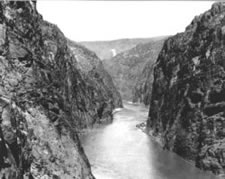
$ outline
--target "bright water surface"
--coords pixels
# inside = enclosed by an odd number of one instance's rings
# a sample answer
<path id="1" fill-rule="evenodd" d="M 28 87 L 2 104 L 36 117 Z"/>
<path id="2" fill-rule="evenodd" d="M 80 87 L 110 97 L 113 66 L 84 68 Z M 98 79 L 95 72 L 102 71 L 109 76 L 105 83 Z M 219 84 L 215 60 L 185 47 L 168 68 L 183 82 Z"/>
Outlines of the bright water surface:
<path id="1" fill-rule="evenodd" d="M 95 175 L 96 179 L 215 179 L 216 177 L 212 174 L 201 171 L 188 163 L 174 153 L 164 150 L 146 134 L 136 127 L 136 125 L 147 120 L 148 109 L 141 105 L 131 104 L 124 102 L 124 108 L 120 111 L 115 113 L 113 123 L 99 128 L 93 129 L 85 135 L 81 137 L 81 141 L 88 158 L 91 164 L 93 174 Z"/>

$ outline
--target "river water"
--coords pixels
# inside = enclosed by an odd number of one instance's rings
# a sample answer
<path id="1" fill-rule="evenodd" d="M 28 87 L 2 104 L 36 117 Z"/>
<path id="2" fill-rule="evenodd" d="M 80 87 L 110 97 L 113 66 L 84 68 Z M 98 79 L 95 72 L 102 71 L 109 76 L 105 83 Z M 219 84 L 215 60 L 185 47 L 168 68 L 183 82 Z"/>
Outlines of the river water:
<path id="1" fill-rule="evenodd" d="M 202 171 L 191 165 L 175 154 L 171 152 L 164 150 L 154 141 L 147 135 L 137 128 L 136 125 L 147 120 L 148 109 L 141 105 L 131 104 L 124 102 L 124 108 L 114 114 L 114 120 L 112 124 L 92 129 L 81 137 L 81 142 L 84 148 L 86 154 L 91 164 L 93 175 L 98 179 L 217 179 L 214 175 Z"/>

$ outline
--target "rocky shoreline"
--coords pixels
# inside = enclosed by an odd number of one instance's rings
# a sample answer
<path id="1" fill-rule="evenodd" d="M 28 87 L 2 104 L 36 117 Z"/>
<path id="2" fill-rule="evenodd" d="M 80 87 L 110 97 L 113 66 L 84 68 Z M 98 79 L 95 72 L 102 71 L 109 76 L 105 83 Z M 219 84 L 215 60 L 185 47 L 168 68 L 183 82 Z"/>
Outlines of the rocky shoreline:
<path id="1" fill-rule="evenodd" d="M 152 138 L 150 139 L 152 139 L 156 142 L 164 149 L 164 145 L 162 139 L 163 138 L 157 135 L 154 135 L 152 130 L 150 130 L 147 126 L 147 122 L 143 122 L 141 123 L 136 125 L 136 127 L 146 134 Z"/>
<path id="2" fill-rule="evenodd" d="M 145 133 L 147 135 L 155 142 L 164 150 L 168 150 L 166 151 L 173 152 L 171 151 L 166 148 L 165 149 L 165 145 L 163 141 L 163 138 L 158 135 L 154 135 L 152 130 L 147 128 L 147 126 L 146 122 L 142 122 L 142 123 L 136 125 L 137 128 L 141 130 L 141 132 Z M 182 158 L 180 159 L 182 159 L 189 164 L 195 167 L 196 167 L 195 163 L 196 162 L 192 160 L 188 160 L 178 155 L 176 155 Z M 221 178 L 220 179 L 224 178 L 225 175 L 221 174 L 216 176 L 219 178 L 217 179 Z M 207 171 L 209 172 L 213 174 L 213 172 Z M 175 152 L 174 154 L 176 154 Z"/>

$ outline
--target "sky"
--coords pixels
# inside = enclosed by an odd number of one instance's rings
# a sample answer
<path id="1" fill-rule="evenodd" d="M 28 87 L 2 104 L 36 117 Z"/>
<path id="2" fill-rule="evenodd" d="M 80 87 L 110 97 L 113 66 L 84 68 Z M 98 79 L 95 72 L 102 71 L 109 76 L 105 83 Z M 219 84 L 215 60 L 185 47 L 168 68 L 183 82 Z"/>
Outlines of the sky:
<path id="1" fill-rule="evenodd" d="M 61 30 L 65 36 L 75 41 L 94 41 L 111 40 L 125 38 L 145 38 L 169 35 L 174 35 L 179 32 L 183 32 L 186 26 L 190 24 L 193 18 L 198 15 L 209 9 L 213 3 L 212 1 L 137 1 L 80 1 L 47 0 L 43 1 L 37 1 L 37 10 L 42 14 L 44 19 L 57 25 Z"/>

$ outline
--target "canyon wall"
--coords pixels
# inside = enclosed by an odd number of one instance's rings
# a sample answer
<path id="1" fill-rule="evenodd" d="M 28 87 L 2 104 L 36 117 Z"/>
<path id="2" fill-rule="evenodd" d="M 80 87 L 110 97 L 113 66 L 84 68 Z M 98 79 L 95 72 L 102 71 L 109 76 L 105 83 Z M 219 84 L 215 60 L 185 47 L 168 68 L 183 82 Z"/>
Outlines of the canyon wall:
<path id="1" fill-rule="evenodd" d="M 113 108 L 122 105 L 118 97 L 118 102 L 114 101 L 113 95 L 108 93 L 108 87 L 102 87 L 99 81 L 106 79 L 101 76 L 101 72 L 93 72 L 93 75 L 98 75 L 101 77 L 91 77 L 92 73 L 88 74 L 81 70 L 74 54 L 68 45 L 68 41 L 60 30 L 54 25 L 43 20 L 41 15 L 36 11 L 36 1 L 1 1 L 0 6 L 0 115 L 0 178 L 14 179 L 19 178 L 62 178 L 93 179 L 89 163 L 80 144 L 77 133 L 80 129 L 104 122 L 104 120 L 111 121 Z"/>
<path id="2" fill-rule="evenodd" d="M 167 39 L 160 53 L 154 68 L 154 78 L 149 115 L 147 123 L 148 128 L 151 134 L 160 138 L 163 146 L 168 149 L 173 151 L 188 160 L 194 161 L 197 167 L 202 169 L 212 171 L 213 173 L 223 175 L 225 170 L 225 3 L 220 2 L 214 4 L 210 10 L 199 16 L 196 16 L 189 26 L 188 25 L 185 31 Z"/>
<path id="3" fill-rule="evenodd" d="M 83 76 L 88 76 L 87 80 L 89 80 L 89 83 L 93 83 L 92 86 L 96 86 L 101 92 L 104 98 L 102 101 L 108 101 L 108 108 L 110 108 L 110 113 L 114 108 L 118 108 L 122 107 L 122 100 L 120 94 L 117 90 L 114 85 L 111 77 L 108 73 L 104 68 L 102 62 L 95 53 L 91 51 L 82 45 L 72 41 L 69 41 L 69 46 L 74 55 L 77 60 L 78 64 L 78 68 L 81 72 Z M 103 116 L 105 116 L 104 113 Z"/>
<path id="4" fill-rule="evenodd" d="M 161 40 L 157 41 L 153 44 L 152 45 L 148 43 L 144 45 L 150 47 L 151 53 L 150 53 L 145 57 L 147 62 L 145 64 L 140 74 L 138 74 L 136 82 L 132 90 L 132 101 L 135 102 L 144 103 L 142 104 L 149 105 L 150 103 L 151 95 L 153 79 L 153 73 L 154 65 L 159 54 L 162 48 L 164 41 L 169 37 L 165 37 Z"/>

